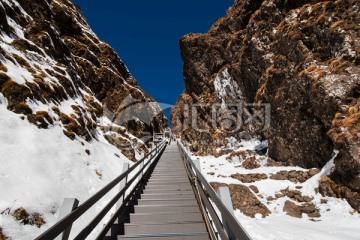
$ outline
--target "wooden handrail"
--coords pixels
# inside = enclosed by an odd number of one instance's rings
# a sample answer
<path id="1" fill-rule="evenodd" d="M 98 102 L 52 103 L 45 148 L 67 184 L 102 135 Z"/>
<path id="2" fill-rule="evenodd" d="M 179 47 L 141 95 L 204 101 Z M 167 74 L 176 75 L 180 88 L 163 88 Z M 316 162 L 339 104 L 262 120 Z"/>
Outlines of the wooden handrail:
<path id="1" fill-rule="evenodd" d="M 251 238 L 246 231 L 237 220 L 234 216 L 223 203 L 209 183 L 202 174 L 197 168 L 189 155 L 185 150 L 183 146 L 178 141 L 177 143 L 180 151 L 185 161 L 185 163 L 192 167 L 187 169 L 193 169 L 193 173 L 189 173 L 193 176 L 197 175 L 196 176 L 196 181 L 198 181 L 198 185 L 201 189 L 201 197 L 207 207 L 212 217 L 217 229 L 219 232 L 221 239 L 230 239 L 227 235 L 223 236 L 225 231 L 224 226 L 219 224 L 220 219 L 218 215 L 214 216 L 215 211 L 210 208 L 213 206 L 205 203 L 209 203 L 210 198 L 214 204 L 221 214 L 222 216 L 222 222 L 226 222 L 231 231 L 236 237 L 236 239 L 241 240 L 251 240 Z M 217 218 L 216 220 L 213 218 Z"/>
<path id="2" fill-rule="evenodd" d="M 120 175 L 91 197 L 77 208 L 54 225 L 34 240 L 47 240 L 54 239 L 71 225 L 88 210 L 104 196 L 110 191 L 141 164 L 146 160 L 148 156 L 152 156 L 153 153 L 155 153 L 154 158 L 149 159 L 149 160 L 126 185 L 109 203 L 90 223 L 90 224 L 83 229 L 79 234 L 76 239 L 85 239 L 85 238 L 101 220 L 121 196 L 123 196 L 127 190 L 140 174 L 148 165 L 152 160 L 156 159 L 157 155 L 155 155 L 166 147 L 166 142 L 164 141 L 159 144 L 151 151 L 140 160 L 131 167 L 125 172 Z M 123 206 L 126 202 L 124 200 Z M 135 185 L 134 189 L 137 187 Z"/>

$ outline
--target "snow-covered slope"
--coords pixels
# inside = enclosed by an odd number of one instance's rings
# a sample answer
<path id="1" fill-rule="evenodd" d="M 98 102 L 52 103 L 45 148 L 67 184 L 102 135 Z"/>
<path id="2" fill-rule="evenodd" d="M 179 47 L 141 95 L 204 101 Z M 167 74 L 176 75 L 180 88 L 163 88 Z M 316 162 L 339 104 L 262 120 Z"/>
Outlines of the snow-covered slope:
<path id="1" fill-rule="evenodd" d="M 166 119 L 158 104 L 142 90 L 114 50 L 108 45 L 97 38 L 86 22 L 79 9 L 68 0 L 0 0 L 0 193 L 0 240 L 3 235 L 13 239 L 33 239 L 56 222 L 62 202 L 64 197 L 74 197 L 79 199 L 81 203 L 121 173 L 124 162 L 133 162 L 149 150 L 142 139 L 149 133 L 162 131 L 166 125 Z M 107 196 L 84 217 L 85 220 L 94 215 L 110 196 Z M 75 224 L 73 234 L 78 231 L 85 221 L 81 220 Z M 139 117 L 135 119 L 130 115 L 134 112 L 143 113 L 144 120 Z"/>
<path id="2" fill-rule="evenodd" d="M 200 159 L 202 172 L 209 182 L 216 186 L 224 184 L 230 187 L 236 217 L 254 240 L 292 240 L 299 239 L 303 240 L 316 239 L 322 240 L 359 239 L 360 233 L 360 215 L 344 200 L 323 196 L 319 192 L 319 180 L 330 174 L 333 169 L 336 152 L 333 157 L 320 172 L 316 170 L 304 179 L 300 179 L 305 174 L 296 174 L 310 171 L 299 167 L 292 167 L 276 166 L 267 156 L 256 154 L 256 150 L 264 143 L 256 139 L 239 142 L 234 153 L 219 157 L 207 156 L 201 157 L 193 156 L 192 159 Z M 284 208 L 288 200 L 299 206 L 307 206 L 296 217 L 288 215 Z M 245 186 L 251 193 L 245 195 L 246 191 L 234 191 L 238 185 Z M 291 173 L 292 178 L 277 174 L 281 171 Z M 245 163 L 253 157 L 257 164 L 249 165 Z M 265 176 L 260 176 L 247 177 L 251 174 L 265 174 Z M 265 208 L 271 212 L 265 217 L 260 213 L 266 213 Z M 309 213 L 315 209 L 316 214 Z"/>
<path id="3" fill-rule="evenodd" d="M 3 229 L 4 234 L 14 239 L 33 239 L 46 229 L 56 222 L 63 199 L 69 197 L 76 197 L 81 203 L 121 173 L 124 162 L 131 162 L 114 146 L 109 144 L 102 135 L 98 135 L 99 140 L 90 143 L 80 139 L 73 141 L 65 136 L 61 126 L 55 126 L 50 129 L 40 129 L 25 120 L 21 120 L 20 116 L 7 110 L 4 98 L 0 92 L 0 123 L 1 127 L 0 136 L 0 154 L 1 158 L 0 179 L 1 196 L 0 201 L 0 225 Z M 12 216 L 15 210 L 23 207 L 29 214 L 40 213 L 47 224 L 39 228 L 29 225 L 23 225 Z M 99 208 L 98 206 L 91 209 L 88 216 L 94 216 Z M 76 232 L 82 224 L 81 220 L 79 224 L 74 226 Z M 108 197 L 103 199 L 103 203 L 109 200 Z"/>

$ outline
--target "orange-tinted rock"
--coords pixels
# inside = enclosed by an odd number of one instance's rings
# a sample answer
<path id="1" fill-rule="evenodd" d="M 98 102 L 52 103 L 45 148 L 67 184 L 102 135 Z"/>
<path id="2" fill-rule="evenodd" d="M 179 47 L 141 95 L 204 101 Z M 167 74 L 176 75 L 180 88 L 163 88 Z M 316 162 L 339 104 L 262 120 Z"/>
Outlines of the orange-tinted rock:
<path id="1" fill-rule="evenodd" d="M 212 154 L 216 148 L 224 148 L 228 143 L 227 138 L 234 137 L 240 139 L 259 134 L 268 140 L 268 156 L 285 165 L 295 165 L 307 168 L 321 168 L 331 159 L 334 148 L 340 151 L 335 160 L 335 170 L 331 177 L 335 181 L 346 186 L 353 191 L 360 192 L 359 116 L 360 80 L 360 47 L 358 43 L 360 18 L 358 12 L 359 2 L 355 0 L 323 1 L 319 0 L 279 1 L 275 0 L 265 1 L 260 0 L 252 1 L 236 0 L 234 4 L 228 11 L 226 16 L 217 20 L 207 34 L 189 34 L 180 39 L 180 47 L 184 64 L 183 69 L 186 90 L 178 99 L 177 105 L 172 109 L 171 119 L 174 130 L 183 140 L 190 142 L 190 150 L 199 155 Z M 241 101 L 267 103 L 271 104 L 271 124 L 265 131 L 259 132 L 244 128 L 237 132 L 228 132 L 212 129 L 211 105 L 224 103 L 226 111 L 232 111 L 229 105 Z M 222 96 L 213 83 L 224 77 L 224 72 L 228 73 L 231 86 L 237 85 L 235 93 Z M 195 116 L 191 110 L 191 104 L 206 104 L 210 106 L 201 106 Z M 198 132 L 193 126 L 194 120 L 199 128 L 209 130 Z M 225 93 L 232 93 L 231 88 L 225 87 Z"/>

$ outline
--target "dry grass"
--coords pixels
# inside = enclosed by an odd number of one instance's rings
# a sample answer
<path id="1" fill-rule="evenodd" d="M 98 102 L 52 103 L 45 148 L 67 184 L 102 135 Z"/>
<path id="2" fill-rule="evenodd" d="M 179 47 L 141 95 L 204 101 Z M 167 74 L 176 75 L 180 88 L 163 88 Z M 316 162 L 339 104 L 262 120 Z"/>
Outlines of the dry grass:
<path id="1" fill-rule="evenodd" d="M 354 125 L 360 122 L 360 113 L 355 113 L 357 114 L 353 114 L 350 116 L 345 118 L 340 122 L 342 123 L 341 126 L 344 127 L 350 128 L 351 127 L 356 126 Z"/>
<path id="2" fill-rule="evenodd" d="M 46 223 L 42 216 L 38 213 L 32 213 L 31 215 L 23 208 L 17 208 L 12 214 L 13 217 L 22 224 L 25 225 L 29 225 L 36 226 L 39 228 Z"/>
<path id="3" fill-rule="evenodd" d="M 345 22 L 342 20 L 340 20 L 334 23 L 330 26 L 330 30 L 333 31 L 337 28 L 344 24 Z"/>
<path id="4" fill-rule="evenodd" d="M 346 114 L 338 113 L 335 116 L 332 122 L 332 128 L 328 132 L 328 136 L 330 136 L 333 141 L 338 144 L 351 143 L 359 139 L 358 133 L 360 132 L 360 102 L 359 102 L 348 108 L 347 112 Z"/>
<path id="5" fill-rule="evenodd" d="M 27 68 L 31 68 L 31 66 L 29 64 L 25 59 L 18 55 L 17 54 L 13 54 L 13 57 L 18 63 L 19 64 L 23 67 Z"/>
<path id="6" fill-rule="evenodd" d="M 71 119 L 67 114 L 60 112 L 59 116 L 61 121 L 64 125 L 69 124 L 71 121 Z"/>
<path id="7" fill-rule="evenodd" d="M 317 68 L 318 67 L 314 65 L 310 65 L 305 71 L 307 72 L 311 72 Z"/>
<path id="8" fill-rule="evenodd" d="M 86 126 L 93 126 L 97 127 L 95 123 L 91 122 L 91 124 L 86 125 L 84 119 L 84 115 L 83 117 L 81 113 L 78 118 L 74 113 L 69 116 L 61 112 L 57 115 L 59 115 L 60 121 L 65 125 L 63 126 L 67 129 L 63 133 L 72 140 L 74 140 L 76 135 L 80 136 L 85 138 L 86 141 L 91 141 L 92 137 L 88 131 L 87 132 Z"/>
<path id="9" fill-rule="evenodd" d="M 265 93 L 267 88 L 267 83 L 264 83 L 264 85 L 263 83 L 257 91 L 256 96 L 257 100 L 258 98 L 262 98 L 265 97 Z"/>
<path id="10" fill-rule="evenodd" d="M 360 110 L 360 106 L 357 105 L 349 107 L 348 112 L 349 115 L 352 115 L 358 113 Z"/>
<path id="11" fill-rule="evenodd" d="M 192 97 L 190 95 L 186 94 L 182 94 L 181 96 L 184 102 L 191 102 L 192 101 Z"/>
<path id="12" fill-rule="evenodd" d="M 55 106 L 52 107 L 52 109 L 55 113 L 59 115 L 60 113 L 59 107 L 55 105 Z"/>
<path id="13" fill-rule="evenodd" d="M 74 140 L 75 140 L 76 136 L 75 133 L 71 132 L 67 130 L 63 130 L 64 135 L 66 135 L 69 139 Z"/>
<path id="14" fill-rule="evenodd" d="M 4 72 L 7 72 L 8 71 L 7 67 L 0 62 L 0 70 Z"/>
<path id="15" fill-rule="evenodd" d="M 2 72 L 0 72 L 0 90 L 2 86 L 2 85 L 8 81 L 9 79 L 10 81 L 10 77 L 6 74 Z"/>
<path id="16" fill-rule="evenodd" d="M 32 115 L 29 115 L 28 118 L 29 122 L 30 122 L 35 125 L 36 125 L 40 128 L 47 129 L 49 124 L 52 125 L 54 124 L 54 122 L 53 120 L 48 113 L 49 112 L 43 111 L 39 111 Z"/>
<path id="17" fill-rule="evenodd" d="M 10 240 L 10 238 L 6 236 L 3 232 L 2 228 L 0 226 L 0 240 Z"/>
<path id="18" fill-rule="evenodd" d="M 330 60 L 329 59 L 329 64 L 330 70 L 332 73 L 339 74 L 346 73 L 345 70 L 350 64 L 349 62 L 341 58 L 334 58 Z"/>
<path id="19" fill-rule="evenodd" d="M 212 138 L 216 138 L 220 136 L 218 135 L 221 135 L 222 131 L 219 129 L 218 129 L 213 133 L 212 134 Z"/>
<path id="20" fill-rule="evenodd" d="M 323 70 L 319 68 L 315 65 L 310 65 L 308 68 L 300 72 L 298 75 L 299 78 L 302 78 L 304 75 L 305 74 L 310 77 L 311 76 L 315 82 L 316 82 L 325 75 L 326 75 L 326 72 Z"/>
<path id="21" fill-rule="evenodd" d="M 61 69 L 57 67 L 53 67 L 54 70 L 63 75 L 66 75 L 66 72 Z"/>
<path id="22" fill-rule="evenodd" d="M 246 150 L 242 150 L 238 151 L 235 151 L 230 154 L 226 159 L 230 161 L 231 161 L 231 159 L 235 157 L 239 157 L 241 159 L 239 160 L 244 160 L 248 157 L 247 156 L 252 154 L 252 152 L 247 152 L 250 150 L 244 151 Z"/>
<path id="23" fill-rule="evenodd" d="M 325 24 L 326 20 L 327 22 L 328 17 L 323 14 L 322 14 L 318 16 L 315 21 L 317 25 L 321 25 Z"/>
<path id="24" fill-rule="evenodd" d="M 16 104 L 13 109 L 15 113 L 20 114 L 29 115 L 27 114 L 32 114 L 32 111 L 28 104 L 24 102 L 22 102 L 17 104 Z"/>
<path id="25" fill-rule="evenodd" d="M 32 44 L 31 44 L 27 41 L 23 39 L 16 39 L 10 44 L 13 46 L 17 49 L 21 51 L 21 52 L 32 51 L 37 53 L 41 55 L 43 54 L 39 48 Z"/>
<path id="26" fill-rule="evenodd" d="M 315 75 L 316 73 L 314 80 L 317 81 L 323 77 L 325 74 L 326 76 L 326 72 L 324 70 L 320 69 L 316 69 L 315 71 L 314 69 Z"/>
<path id="27" fill-rule="evenodd" d="M 245 160 L 242 164 L 242 166 L 246 169 L 255 169 L 260 167 L 261 165 L 257 162 L 256 157 L 253 156 Z"/>
<path id="28" fill-rule="evenodd" d="M 26 99 L 31 97 L 31 92 L 29 88 L 27 86 L 21 85 L 17 83 L 10 79 L 9 78 L 1 87 L 1 91 L 6 98 L 7 98 L 9 103 L 9 107 L 11 108 L 17 104 L 23 102 L 25 102 Z"/>
<path id="29" fill-rule="evenodd" d="M 274 67 L 275 66 L 271 66 L 267 68 L 266 71 L 266 78 L 271 78 L 274 74 L 276 70 Z"/>

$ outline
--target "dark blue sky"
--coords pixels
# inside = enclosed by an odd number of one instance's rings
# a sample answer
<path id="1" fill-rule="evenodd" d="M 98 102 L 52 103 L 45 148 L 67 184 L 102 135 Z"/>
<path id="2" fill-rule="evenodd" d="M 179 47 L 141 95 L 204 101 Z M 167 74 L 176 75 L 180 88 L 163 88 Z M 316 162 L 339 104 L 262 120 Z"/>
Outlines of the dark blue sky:
<path id="1" fill-rule="evenodd" d="M 78 0 L 73 0 L 76 4 L 80 6 L 90 26 L 100 39 L 110 44 L 117 52 L 141 87 L 159 102 L 171 104 L 175 104 L 178 96 L 183 92 L 184 86 L 182 72 L 182 62 L 178 42 L 179 38 L 188 33 L 205 33 L 218 17 L 224 16 L 227 10 L 232 4 L 234 0 L 104 0 L 100 1 Z"/>

